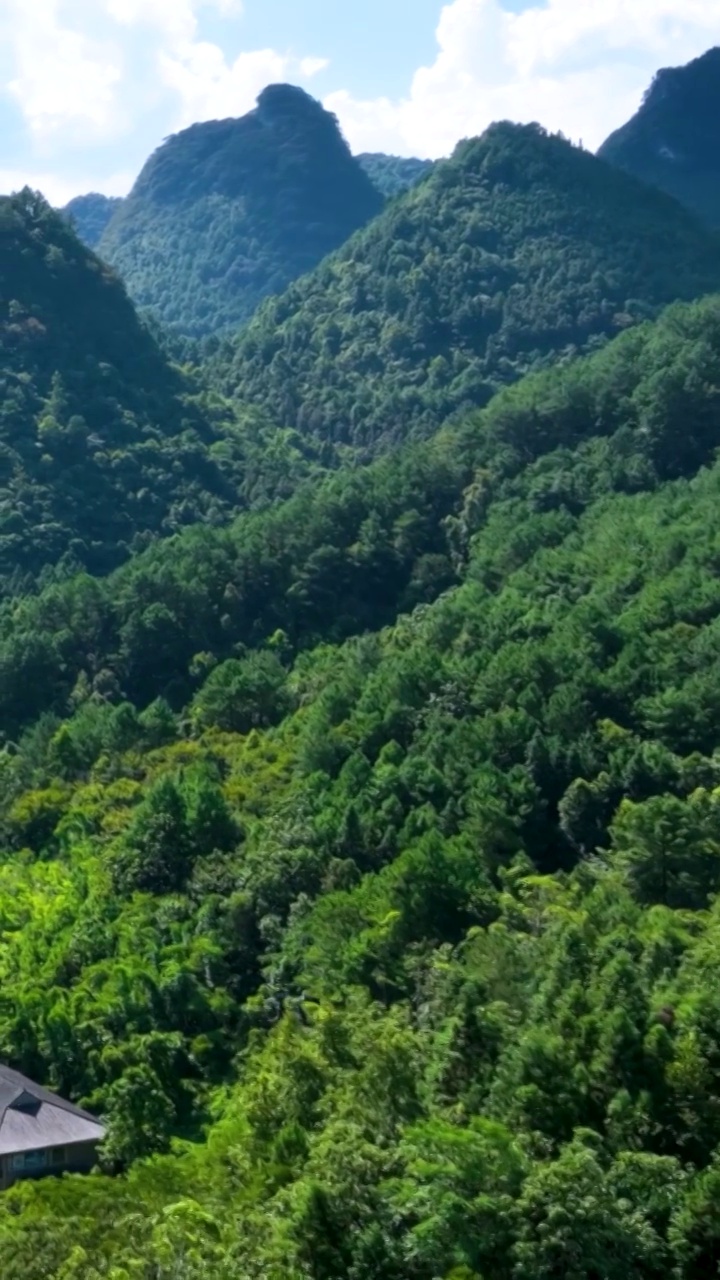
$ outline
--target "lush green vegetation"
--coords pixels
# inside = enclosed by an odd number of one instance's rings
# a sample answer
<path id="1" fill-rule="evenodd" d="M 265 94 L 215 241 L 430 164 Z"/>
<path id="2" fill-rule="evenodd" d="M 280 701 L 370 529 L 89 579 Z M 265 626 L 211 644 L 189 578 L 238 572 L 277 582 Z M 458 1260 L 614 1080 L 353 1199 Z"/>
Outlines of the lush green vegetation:
<path id="1" fill-rule="evenodd" d="M 434 161 L 387 155 L 383 153 L 365 153 L 358 155 L 357 159 L 381 194 L 387 198 L 393 197 L 416 185 L 434 166 Z"/>
<path id="2" fill-rule="evenodd" d="M 280 84 L 263 90 L 256 109 L 243 118 L 198 124 L 168 139 L 147 162 L 134 188 L 112 219 L 99 243 L 99 253 L 118 270 L 137 304 L 150 311 L 173 331 L 195 337 L 234 327 L 248 319 L 262 298 L 281 289 L 315 265 L 381 209 L 384 201 L 347 147 L 335 118 L 301 90 Z"/>
<path id="3" fill-rule="evenodd" d="M 705 1280 L 720 1264 L 717 963 L 720 848 L 718 500 L 720 491 L 720 301 L 708 300 L 631 329 L 592 357 L 526 379 L 428 443 L 305 485 L 286 506 L 241 517 L 230 530 L 191 530 L 144 552 L 105 583 L 82 577 L 7 606 L 0 623 L 1 720 L 13 737 L 0 759 L 0 807 L 6 852 L 0 871 L 0 1055 L 102 1111 L 110 1123 L 104 1175 L 21 1186 L 0 1198 L 3 1280 L 202 1280 L 558 1280 Z"/>
<path id="4" fill-rule="evenodd" d="M 712 227 L 720 228 L 720 48 L 715 48 L 685 66 L 661 70 L 655 78 L 637 114 L 624 126 L 612 134 L 600 149 L 599 154 L 609 162 L 671 194 Z"/>
<path id="5" fill-rule="evenodd" d="M 234 414 L 217 396 L 210 396 L 165 358 L 137 317 L 117 277 L 80 243 L 66 221 L 33 191 L 0 201 L 0 389 L 0 594 L 17 594 L 43 576 L 85 569 L 104 574 L 156 538 L 195 523 L 225 523 L 240 505 L 255 505 L 291 491 L 298 477 L 318 466 L 298 438 L 271 430 L 255 413 Z"/>
<path id="6" fill-rule="evenodd" d="M 262 407 L 272 419 L 315 439 L 350 442 L 357 450 L 376 450 L 415 434 L 427 434 L 452 411 L 487 402 L 495 388 L 532 368 L 592 346 L 677 297 L 692 298 L 717 287 L 720 276 L 720 245 L 674 202 L 535 126 L 494 125 L 483 137 L 460 145 L 451 161 L 438 165 L 432 174 L 283 296 L 267 301 L 249 327 L 217 355 L 214 370 L 222 388 Z"/>
<path id="7" fill-rule="evenodd" d="M 95 249 L 112 217 L 122 204 L 122 199 L 97 193 L 91 193 L 76 197 L 63 208 L 62 213 L 71 223 L 79 238 L 89 247 Z"/>

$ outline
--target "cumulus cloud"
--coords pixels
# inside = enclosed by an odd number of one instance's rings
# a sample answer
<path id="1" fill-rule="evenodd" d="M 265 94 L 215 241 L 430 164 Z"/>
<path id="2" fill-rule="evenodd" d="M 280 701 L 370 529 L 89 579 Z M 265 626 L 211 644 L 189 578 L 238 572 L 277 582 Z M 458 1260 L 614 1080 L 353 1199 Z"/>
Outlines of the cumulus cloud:
<path id="1" fill-rule="evenodd" d="M 6 88 L 19 105 L 33 134 L 37 136 L 53 135 L 63 128 L 81 127 L 85 132 L 112 133 L 120 124 L 115 91 L 122 78 L 123 63 L 120 49 L 111 41 L 91 37 L 82 28 L 66 25 L 59 15 L 58 0 L 6 0 L 0 34 L 11 56 L 12 74 Z"/>
<path id="2" fill-rule="evenodd" d="M 293 59 L 269 49 L 240 54 L 232 63 L 228 63 L 222 51 L 215 44 L 200 42 L 179 49 L 173 54 L 160 52 L 159 69 L 164 84 L 177 93 L 181 106 L 177 121 L 178 127 L 199 121 L 242 114 L 251 109 L 260 91 L 269 83 L 284 80 L 297 68 Z"/>
<path id="3" fill-rule="evenodd" d="M 115 192 L 122 171 L 137 169 L 161 137 L 194 121 L 245 113 L 267 82 L 289 80 L 309 86 L 329 65 L 323 50 L 245 49 L 237 54 L 220 45 L 223 23 L 242 15 L 242 0 L 0 0 L 0 90 L 24 119 L 23 156 L 50 195 L 90 185 Z M 437 54 L 428 66 L 418 68 L 404 96 L 360 99 L 341 86 L 324 101 L 335 111 L 353 148 L 430 156 L 449 154 L 459 138 L 481 132 L 492 119 L 536 120 L 592 147 L 633 113 L 654 71 L 663 65 L 683 63 L 719 39 L 720 0 L 528 0 L 522 13 L 507 11 L 508 0 L 438 0 Z M 18 145 L 11 156 L 6 164 L 17 165 Z M 6 189 L 10 169 L 0 179 Z"/>
<path id="4" fill-rule="evenodd" d="M 64 140 L 92 141 L 96 136 L 110 139 L 131 130 L 144 113 L 164 98 L 170 130 L 218 115 L 240 114 L 251 107 L 257 94 L 269 81 L 289 77 L 307 81 L 327 65 L 323 58 L 282 53 L 269 49 L 244 52 L 230 61 L 221 47 L 201 38 L 201 18 L 211 10 L 228 19 L 242 13 L 241 0 L 0 0 L 0 37 L 12 69 L 5 88 L 15 100 L 38 143 L 62 133 Z"/>
<path id="5" fill-rule="evenodd" d="M 459 138 L 481 132 L 493 119 L 508 118 L 520 121 L 536 120 L 593 148 L 635 111 L 654 71 L 663 65 L 678 65 L 701 53 L 717 40 L 720 29 L 720 0 L 545 0 L 515 14 L 505 10 L 499 0 L 454 0 L 443 7 L 437 31 L 438 53 L 433 65 L 418 69 L 406 98 L 358 100 L 343 89 L 328 96 L 325 104 L 339 115 L 348 138 L 356 150 L 393 150 L 405 155 L 438 156 L 449 153 Z"/>

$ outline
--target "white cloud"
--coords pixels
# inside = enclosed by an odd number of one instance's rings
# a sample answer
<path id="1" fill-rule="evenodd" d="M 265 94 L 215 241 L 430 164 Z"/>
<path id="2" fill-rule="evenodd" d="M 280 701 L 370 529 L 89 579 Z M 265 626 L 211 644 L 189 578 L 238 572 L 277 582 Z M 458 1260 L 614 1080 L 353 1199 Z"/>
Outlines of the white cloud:
<path id="1" fill-rule="evenodd" d="M 227 19 L 242 13 L 242 0 L 0 0 L 0 40 L 13 71 L 4 86 L 19 106 L 38 146 L 54 140 L 91 142 L 95 138 L 111 139 L 133 130 L 148 110 L 163 106 L 169 132 L 197 120 L 240 114 L 251 108 L 259 91 L 270 81 L 289 78 L 308 80 L 327 65 L 326 60 L 267 49 L 243 52 L 231 61 L 219 46 L 200 38 L 202 12 L 214 11 Z"/>
<path id="2" fill-rule="evenodd" d="M 108 16 L 120 24 L 127 26 L 142 26 L 154 28 L 160 32 L 172 43 L 194 39 L 198 28 L 199 10 L 203 8 L 217 10 L 222 16 L 238 16 L 242 11 L 242 3 L 238 0 L 104 0 Z"/>
<path id="3" fill-rule="evenodd" d="M 97 189 L 98 183 L 95 175 L 83 173 L 62 175 L 52 171 L 39 169 L 0 168 L 0 194 L 9 194 L 20 190 L 27 186 L 42 192 L 54 207 L 62 207 L 79 194 L 86 193 Z M 101 184 L 103 193 L 112 196 L 125 196 L 129 191 L 135 178 L 135 173 L 123 172 L 104 176 Z"/>
<path id="4" fill-rule="evenodd" d="M 338 115 L 354 150 L 393 150 L 406 155 L 437 156 L 449 153 L 459 138 L 479 133 L 492 121 L 501 118 L 539 122 L 594 147 L 635 111 L 652 75 L 662 65 L 678 65 L 703 52 L 720 35 L 720 0 L 545 0 L 518 14 L 507 12 L 498 0 L 455 0 L 443 7 L 437 31 L 438 53 L 434 64 L 416 71 L 408 97 L 395 101 L 385 98 L 362 101 L 341 90 L 326 97 L 326 105 Z"/>
<path id="5" fill-rule="evenodd" d="M 303 77 L 311 78 L 329 67 L 330 63 L 329 59 L 321 57 L 307 57 L 300 60 L 299 65 L 300 72 Z"/>
<path id="6" fill-rule="evenodd" d="M 314 50 L 246 49 L 235 56 L 208 39 L 208 17 L 231 19 L 242 13 L 242 0 L 0 0 L 0 86 L 24 115 L 27 168 L 50 192 L 62 191 L 67 180 L 78 191 L 89 185 L 110 191 L 114 171 L 140 165 L 162 136 L 197 120 L 243 114 L 268 82 L 286 80 L 307 84 L 330 64 Z M 510 13 L 502 6 L 509 0 L 453 0 L 442 7 L 437 28 L 437 54 L 431 65 L 417 69 L 405 97 L 358 99 L 340 86 L 325 102 L 336 113 L 354 149 L 435 156 L 449 153 L 459 138 L 481 132 L 492 119 L 537 120 L 593 147 L 634 112 L 655 69 L 682 63 L 719 40 L 720 0 L 531 0 L 523 13 Z M 78 158 L 95 152 L 96 177 L 87 182 L 94 162 Z"/>
<path id="7" fill-rule="evenodd" d="M 194 122 L 240 115 L 252 108 L 259 93 L 268 83 L 284 80 L 292 72 L 294 60 L 271 49 L 240 54 L 230 65 L 221 50 L 214 44 L 198 42 L 181 47 L 173 54 L 161 52 L 159 56 L 159 70 L 163 83 L 177 94 L 181 104 L 174 128 L 179 128 Z"/>
<path id="8" fill-rule="evenodd" d="M 56 134 L 57 130 L 81 127 L 85 133 L 111 134 L 120 124 L 120 114 L 117 109 L 116 89 L 122 77 L 122 58 L 119 49 L 110 42 L 94 39 L 78 28 L 65 26 L 59 17 L 58 0 L 6 0 L 0 35 L 11 50 L 13 73 L 6 87 L 20 106 L 32 133 L 40 137 Z"/>

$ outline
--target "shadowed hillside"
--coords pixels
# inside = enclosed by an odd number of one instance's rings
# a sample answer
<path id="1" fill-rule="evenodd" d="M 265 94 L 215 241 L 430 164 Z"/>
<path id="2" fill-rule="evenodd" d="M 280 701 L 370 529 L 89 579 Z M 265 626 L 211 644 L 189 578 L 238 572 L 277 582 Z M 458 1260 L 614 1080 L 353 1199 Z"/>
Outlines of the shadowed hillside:
<path id="1" fill-rule="evenodd" d="M 625 125 L 613 133 L 601 147 L 598 154 L 609 162 L 671 194 L 712 227 L 720 228 L 720 50 L 718 46 L 685 66 L 664 69 L 658 72 L 637 114 Z"/>

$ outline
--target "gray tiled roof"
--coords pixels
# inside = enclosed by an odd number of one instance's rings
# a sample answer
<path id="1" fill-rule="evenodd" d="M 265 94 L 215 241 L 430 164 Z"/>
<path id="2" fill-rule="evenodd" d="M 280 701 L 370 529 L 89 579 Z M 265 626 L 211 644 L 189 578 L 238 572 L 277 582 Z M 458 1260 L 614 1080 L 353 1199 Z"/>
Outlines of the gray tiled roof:
<path id="1" fill-rule="evenodd" d="M 0 1156 L 57 1146 L 102 1140 L 105 1133 L 104 1127 L 95 1117 L 31 1081 L 22 1075 L 0 1064 Z"/>

